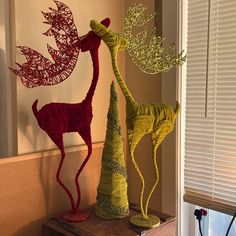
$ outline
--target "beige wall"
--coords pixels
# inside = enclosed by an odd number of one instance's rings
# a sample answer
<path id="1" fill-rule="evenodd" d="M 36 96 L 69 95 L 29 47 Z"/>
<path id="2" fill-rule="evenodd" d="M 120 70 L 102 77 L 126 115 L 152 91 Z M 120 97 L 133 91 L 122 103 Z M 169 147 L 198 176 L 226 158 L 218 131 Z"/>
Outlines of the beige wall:
<path id="1" fill-rule="evenodd" d="M 162 170 L 163 168 L 162 176 L 163 180 L 162 197 L 162 211 L 168 214 L 172 215 L 176 215 L 177 199 L 177 157 L 176 147 L 177 137 L 177 131 L 175 127 L 175 130 L 163 141 L 162 146 Z M 163 46 L 167 46 L 174 42 L 178 45 L 177 40 L 177 26 L 178 22 L 177 17 L 177 6 L 178 2 L 175 0 L 163 0 L 162 3 L 163 14 L 162 17 L 162 31 L 163 35 L 166 39 Z M 162 74 L 162 102 L 175 106 L 177 98 L 177 78 L 176 69 L 172 69 L 170 72 Z M 176 120 L 176 125 L 178 122 Z"/>
<path id="2" fill-rule="evenodd" d="M 60 160 L 60 154 L 58 150 L 48 151 L 3 159 L 0 159 L 0 171 L 1 175 L 0 182 L 0 188 L 1 192 L 0 199 L 0 234 L 3 236 L 42 236 L 41 230 L 43 222 L 47 220 L 50 216 L 55 216 L 66 210 L 70 209 L 69 199 L 62 188 L 58 184 L 55 177 L 58 164 Z M 100 175 L 102 149 L 103 143 L 93 144 L 93 153 L 80 178 L 81 196 L 81 208 L 85 208 L 95 202 L 96 196 L 96 191 Z M 76 198 L 76 193 L 74 183 L 74 176 L 78 168 L 81 164 L 87 154 L 86 146 L 74 146 L 76 147 L 66 149 L 66 156 L 62 171 L 61 178 L 66 185 L 73 193 Z"/>
<path id="3" fill-rule="evenodd" d="M 63 82 L 57 85 L 44 87 L 43 86 L 30 89 L 23 86 L 19 78 L 17 80 L 17 111 L 18 117 L 17 121 L 18 133 L 18 154 L 23 154 L 31 152 L 54 148 L 55 146 L 44 132 L 41 131 L 34 116 L 32 115 L 31 106 L 36 99 L 39 99 L 38 109 L 44 105 L 51 102 L 60 102 L 77 103 L 82 101 L 86 94 L 90 85 L 92 77 L 92 63 L 89 52 L 84 53 L 80 52 L 77 64 L 74 70 L 69 78 Z M 43 24 L 44 18 L 41 13 L 41 10 L 45 12 L 49 11 L 48 7 L 56 8 L 54 1 L 45 0 L 37 1 L 20 0 L 15 2 L 15 11 L 16 45 L 25 45 L 31 47 L 40 52 L 46 57 L 50 58 L 46 45 L 49 44 L 56 49 L 54 37 L 45 37 L 42 33 L 47 31 L 49 27 L 47 24 Z M 86 34 L 90 29 L 89 24 L 91 19 L 101 20 L 107 17 L 112 18 L 111 26 L 114 31 L 121 32 L 121 22 L 123 14 L 123 1 L 100 0 L 98 5 L 97 0 L 81 1 L 62 0 L 71 9 L 78 32 L 80 36 Z M 100 49 L 100 75 L 93 102 L 93 121 L 91 126 L 93 142 L 104 141 L 106 122 L 106 115 L 109 103 L 109 91 L 111 82 L 114 78 L 110 61 L 110 53 L 102 42 Z M 64 134 L 64 142 L 66 146 L 82 144 L 83 141 L 76 133 Z M 18 50 L 16 56 L 16 61 L 21 62 L 25 59 L 20 55 Z M 124 58 L 122 55 L 120 59 L 121 67 L 123 70 Z"/>

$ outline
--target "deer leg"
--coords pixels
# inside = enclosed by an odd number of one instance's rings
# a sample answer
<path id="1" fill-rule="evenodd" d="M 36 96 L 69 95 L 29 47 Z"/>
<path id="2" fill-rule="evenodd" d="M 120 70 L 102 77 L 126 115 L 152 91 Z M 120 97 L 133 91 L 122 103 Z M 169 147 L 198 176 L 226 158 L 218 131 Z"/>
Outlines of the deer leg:
<path id="1" fill-rule="evenodd" d="M 143 198 L 145 186 L 145 183 L 144 178 L 141 172 L 139 167 L 138 166 L 134 156 L 134 151 L 137 145 L 145 134 L 142 129 L 134 129 L 133 131 L 131 130 L 129 131 L 128 129 L 128 135 L 129 149 L 131 160 L 138 175 L 141 181 L 141 185 L 140 200 L 140 208 L 142 215 L 144 219 L 147 219 L 147 216 L 144 211 L 143 202 Z"/>
<path id="2" fill-rule="evenodd" d="M 150 199 L 158 183 L 159 179 L 159 174 L 157 162 L 157 153 L 158 143 L 156 139 L 157 139 L 157 136 L 155 134 L 151 134 L 152 143 L 153 153 L 153 160 L 155 172 L 156 178 L 154 184 L 151 189 L 149 194 L 148 195 L 145 206 L 145 209 L 144 209 L 146 216 L 148 212 L 148 207 Z"/>
<path id="3" fill-rule="evenodd" d="M 156 179 L 153 186 L 150 191 L 149 195 L 148 195 L 145 207 L 145 213 L 147 214 L 149 202 L 152 195 L 158 183 L 159 179 L 159 174 L 157 162 L 157 149 L 160 144 L 168 134 L 172 129 L 173 131 L 173 123 L 167 120 L 164 120 L 163 122 L 162 120 L 156 128 L 151 134 L 152 145 L 153 149 L 153 160 L 156 178 Z"/>
<path id="4" fill-rule="evenodd" d="M 78 197 L 76 207 L 76 211 L 78 211 L 80 204 L 81 198 L 81 194 L 79 184 L 79 177 L 81 173 L 88 161 L 92 153 L 92 146 L 91 135 L 91 131 L 90 126 L 84 131 L 78 131 L 78 132 L 84 141 L 88 148 L 88 152 L 86 157 L 85 159 L 78 170 L 76 175 L 75 178 L 75 182 L 77 190 Z"/>
<path id="5" fill-rule="evenodd" d="M 63 141 L 63 137 L 62 134 L 54 135 L 56 134 L 49 134 L 49 135 L 53 142 L 57 145 L 61 152 L 61 159 L 57 170 L 56 177 L 57 181 L 59 184 L 64 190 L 68 196 L 71 204 L 72 210 L 74 212 L 76 208 L 75 207 L 75 203 L 72 194 L 69 190 L 60 179 L 60 175 L 61 171 L 65 156 Z"/>

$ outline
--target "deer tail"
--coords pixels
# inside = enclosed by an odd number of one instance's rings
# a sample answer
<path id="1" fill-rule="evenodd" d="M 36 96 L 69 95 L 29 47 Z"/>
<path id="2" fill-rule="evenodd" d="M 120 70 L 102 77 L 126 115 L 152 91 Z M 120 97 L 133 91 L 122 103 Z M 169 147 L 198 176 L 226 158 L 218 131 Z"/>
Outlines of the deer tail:
<path id="1" fill-rule="evenodd" d="M 36 118 L 38 118 L 38 110 L 37 109 L 38 99 L 36 99 L 32 106 L 32 110 L 34 115 L 35 115 Z"/>
<path id="2" fill-rule="evenodd" d="M 174 111 L 177 117 L 178 113 L 179 115 L 180 109 L 180 105 L 178 101 L 176 101 L 176 106 Z"/>

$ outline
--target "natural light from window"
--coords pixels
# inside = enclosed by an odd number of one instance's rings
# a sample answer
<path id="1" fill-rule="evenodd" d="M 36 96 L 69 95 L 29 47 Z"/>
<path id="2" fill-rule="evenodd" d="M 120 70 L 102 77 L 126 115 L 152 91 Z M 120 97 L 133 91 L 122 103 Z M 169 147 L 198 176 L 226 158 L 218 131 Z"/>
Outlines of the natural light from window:
<path id="1" fill-rule="evenodd" d="M 201 221 L 203 236 L 236 236 L 236 222 L 233 223 L 228 234 L 226 234 L 227 230 L 236 211 L 236 118 L 235 120 L 236 109 L 236 0 L 181 0 L 180 3 L 182 16 L 180 30 L 181 39 L 180 49 L 187 50 L 187 62 L 180 73 L 181 87 L 181 100 L 183 115 L 181 122 L 181 152 L 182 168 L 184 168 L 184 175 L 181 182 L 184 186 L 183 197 L 185 202 L 190 203 L 181 205 L 187 206 L 188 210 L 182 208 L 182 228 L 188 228 L 188 230 L 179 231 L 179 236 L 196 236 L 200 235 L 197 220 L 193 220 L 193 225 L 190 219 L 194 219 L 194 209 L 195 205 L 205 208 L 210 208 L 215 210 L 208 210 L 208 216 Z M 225 214 L 219 212 L 225 212 Z"/>
<path id="2" fill-rule="evenodd" d="M 206 236 L 222 236 L 226 235 L 227 230 L 232 219 L 232 216 L 214 211 L 213 210 L 209 210 L 208 212 L 208 216 L 204 219 L 203 220 L 202 224 L 203 228 L 203 235 Z M 229 232 L 228 236 L 235 236 L 236 234 L 236 222 L 234 221 Z"/>

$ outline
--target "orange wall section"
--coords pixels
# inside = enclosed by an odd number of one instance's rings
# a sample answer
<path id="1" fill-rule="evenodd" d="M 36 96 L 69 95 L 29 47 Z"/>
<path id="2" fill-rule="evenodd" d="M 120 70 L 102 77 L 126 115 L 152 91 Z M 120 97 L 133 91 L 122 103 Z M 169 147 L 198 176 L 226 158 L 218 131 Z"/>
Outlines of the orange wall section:
<path id="1" fill-rule="evenodd" d="M 0 159 L 0 171 L 1 175 L 0 182 L 0 187 L 1 191 L 0 198 L 0 235 L 5 236 L 42 236 L 42 224 L 51 216 L 55 216 L 64 211 L 70 209 L 69 199 L 64 191 L 56 181 L 56 172 L 60 159 L 59 151 L 55 150 L 36 153 L 4 159 Z M 98 183 L 100 177 L 101 161 L 103 143 L 93 144 L 93 153 L 80 178 L 81 196 L 81 208 L 85 208 L 95 202 L 96 198 L 96 191 Z M 87 151 L 86 146 L 79 146 L 66 149 L 66 156 L 61 175 L 63 181 L 72 191 L 75 197 L 74 175 L 76 170 L 87 155 Z"/>

